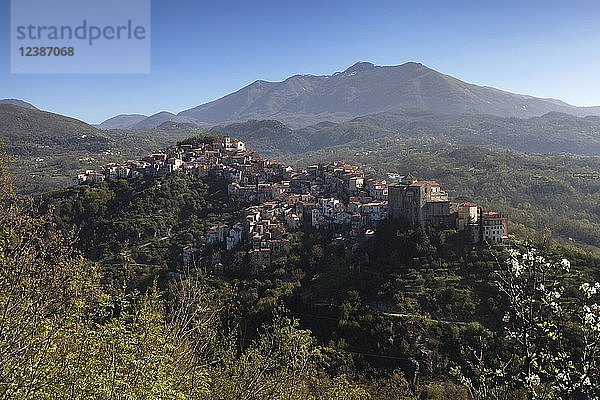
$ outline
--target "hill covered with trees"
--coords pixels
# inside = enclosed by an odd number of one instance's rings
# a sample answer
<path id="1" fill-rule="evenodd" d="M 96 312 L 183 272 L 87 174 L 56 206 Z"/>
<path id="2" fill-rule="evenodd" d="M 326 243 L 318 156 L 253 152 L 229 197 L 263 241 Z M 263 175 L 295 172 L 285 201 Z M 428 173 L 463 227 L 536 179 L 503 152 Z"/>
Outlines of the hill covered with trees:
<path id="1" fill-rule="evenodd" d="M 244 251 L 223 254 L 235 268 L 220 273 L 182 267 L 181 247 L 203 235 L 212 224 L 231 220 L 244 205 L 226 195 L 221 181 L 175 173 L 165 177 L 116 180 L 100 185 L 80 187 L 48 195 L 40 206 L 14 198 L 7 186 L 2 189 L 8 212 L 2 215 L 1 265 L 9 280 L 0 289 L 3 305 L 15 309 L 31 304 L 5 323 L 0 348 L 5 354 L 0 387 L 7 396 L 25 398 L 87 397 L 100 398 L 115 395 L 199 398 L 345 398 L 468 399 L 485 392 L 508 393 L 506 398 L 525 399 L 538 392 L 542 383 L 553 389 L 544 398 L 593 398 L 598 362 L 597 347 L 581 347 L 581 338 L 595 341 L 594 330 L 576 321 L 585 309 L 575 305 L 577 300 L 594 302 L 600 260 L 592 255 L 539 242 L 539 254 L 528 245 L 515 243 L 515 254 L 502 247 L 475 247 L 466 238 L 463 231 L 416 228 L 388 221 L 379 228 L 374 239 L 364 242 L 350 257 L 334 231 L 317 231 L 306 227 L 294 233 L 290 253 L 269 267 L 251 267 Z M 527 321 L 518 318 L 516 298 L 552 295 L 560 292 L 561 312 L 543 311 L 541 320 Z M 536 343 L 518 348 L 504 332 L 508 329 L 536 329 Z M 553 348 L 566 350 L 567 357 L 550 363 L 544 358 L 524 375 L 529 350 L 554 356 Z M 561 335 L 561 348 L 553 345 L 555 332 L 537 329 L 565 318 L 567 310 L 574 324 Z M 521 272 L 553 267 L 544 274 L 544 288 L 533 286 Z M 512 366 L 515 379 L 494 379 L 490 374 L 503 360 Z M 551 371 L 562 371 L 573 382 L 560 386 Z M 471 349 L 484 350 L 485 360 L 470 360 Z M 503 282 L 519 283 L 522 294 L 516 296 Z M 36 367 L 24 367 L 24 360 L 34 360 Z M 590 290 L 589 297 L 578 295 L 583 289 Z M 573 365 L 575 370 L 563 370 L 565 365 Z M 581 379 L 581 367 L 589 371 Z"/>

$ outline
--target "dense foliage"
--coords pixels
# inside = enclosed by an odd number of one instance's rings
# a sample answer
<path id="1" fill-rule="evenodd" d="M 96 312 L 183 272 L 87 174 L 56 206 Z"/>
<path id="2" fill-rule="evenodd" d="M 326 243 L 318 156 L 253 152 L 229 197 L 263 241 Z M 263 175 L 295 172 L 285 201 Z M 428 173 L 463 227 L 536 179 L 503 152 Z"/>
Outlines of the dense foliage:
<path id="1" fill-rule="evenodd" d="M 539 243 L 549 265 L 566 265 L 562 257 L 569 258 L 568 268 L 544 273 L 544 288 L 529 284 L 522 273 L 537 266 L 538 258 L 517 268 L 510 261 L 517 256 L 502 247 L 475 247 L 468 242 L 469 232 L 416 228 L 388 221 L 379 227 L 375 237 L 350 250 L 335 231 L 304 229 L 293 232 L 290 253 L 265 268 L 252 268 L 243 247 L 232 253 L 213 248 L 228 267 L 223 276 L 182 267 L 181 248 L 197 241 L 211 225 L 235 220 L 243 205 L 228 197 L 223 181 L 174 174 L 164 177 L 112 181 L 101 185 L 80 187 L 46 195 L 40 204 L 15 196 L 4 169 L 0 168 L 0 190 L 3 212 L 0 216 L 0 308 L 6 311 L 0 323 L 0 391 L 4 398 L 50 398 L 349 399 L 465 399 L 485 393 L 501 394 L 503 399 L 545 398 L 595 399 L 593 391 L 580 389 L 597 381 L 598 355 L 596 286 L 583 283 L 597 281 L 600 261 L 590 253 Z M 522 299 L 530 297 L 541 304 L 556 292 L 561 294 L 561 312 L 539 313 L 539 319 L 522 319 Z M 559 374 L 579 383 L 535 397 L 551 377 Z M 524 330 L 535 329 L 536 348 L 511 341 Z M 501 379 L 487 379 L 502 360 L 511 360 L 513 370 Z M 548 335 L 569 313 L 569 324 L 559 337 Z M 580 286 L 589 296 L 579 309 L 571 305 L 581 298 Z M 534 369 L 524 367 L 536 359 Z M 528 248 L 514 241 L 514 248 Z M 506 260 L 513 269 L 502 268 Z"/>
<path id="2" fill-rule="evenodd" d="M 494 283 L 499 259 L 509 257 L 502 248 L 479 248 L 471 246 L 468 232 L 444 231 L 411 227 L 388 222 L 379 227 L 375 237 L 350 253 L 344 243 L 336 241 L 336 231 L 317 231 L 307 228 L 293 233 L 291 253 L 266 268 L 251 268 L 245 251 L 229 253 L 216 250 L 225 264 L 232 266 L 218 282 L 228 282 L 227 286 L 217 285 L 217 293 L 232 287 L 236 306 L 228 313 L 235 315 L 241 338 L 254 338 L 262 325 L 271 323 L 272 317 L 280 305 L 285 305 L 303 328 L 310 330 L 319 344 L 327 347 L 326 353 L 335 356 L 327 361 L 329 373 L 348 374 L 379 385 L 396 370 L 406 379 L 406 393 L 428 390 L 438 382 L 451 380 L 450 371 L 453 365 L 462 365 L 464 355 L 461 350 L 475 343 L 478 337 L 494 337 L 502 328 L 502 318 L 508 307 L 507 299 Z M 97 186 L 85 186 L 54 194 L 46 199 L 62 226 L 77 226 L 80 238 L 79 245 L 88 257 L 103 265 L 104 280 L 114 287 L 125 284 L 144 290 L 157 277 L 161 286 L 167 285 L 181 268 L 181 251 L 183 246 L 195 242 L 211 225 L 234 220 L 240 205 L 225 196 L 222 182 L 175 174 L 163 178 L 117 181 Z M 579 276 L 597 276 L 599 259 L 582 253 L 561 249 L 572 261 L 573 270 L 564 277 L 572 288 L 579 284 Z M 552 259 L 560 257 L 554 248 L 545 246 Z M 452 386 L 443 386 L 439 393 L 450 393 Z M 490 352 L 501 351 L 496 346 Z M 453 396 L 462 396 L 458 390 Z"/>
<path id="3" fill-rule="evenodd" d="M 78 233 L 78 248 L 90 259 L 99 263 L 111 274 L 111 279 L 117 281 L 129 280 L 129 284 L 147 285 L 153 276 L 162 276 L 169 271 L 175 271 L 181 263 L 182 249 L 188 245 L 194 245 L 208 229 L 218 223 L 229 222 L 235 203 L 226 198 L 227 188 L 222 182 L 207 182 L 181 174 L 174 174 L 161 178 L 118 180 L 98 186 L 83 186 L 51 194 L 45 199 L 45 207 L 50 206 L 59 225 L 64 228 L 76 226 Z M 126 271 L 115 268 L 125 261 L 133 261 Z"/>
<path id="4" fill-rule="evenodd" d="M 193 275 L 171 282 L 164 290 L 150 285 L 142 296 L 135 292 L 113 294 L 114 287 L 102 283 L 100 271 L 70 246 L 73 237 L 56 226 L 52 214 L 41 215 L 30 201 L 14 197 L 0 168 L 0 201 L 4 208 L 0 216 L 0 307 L 2 311 L 0 322 L 0 397 L 15 399 L 99 398 L 232 399 L 286 398 L 291 399 L 365 398 L 366 391 L 349 382 L 343 375 L 332 377 L 319 371 L 325 359 L 307 331 L 299 330 L 292 319 L 276 315 L 271 324 L 264 326 L 253 340 L 242 340 L 237 333 L 230 287 L 224 283 L 212 285 L 203 278 Z"/>

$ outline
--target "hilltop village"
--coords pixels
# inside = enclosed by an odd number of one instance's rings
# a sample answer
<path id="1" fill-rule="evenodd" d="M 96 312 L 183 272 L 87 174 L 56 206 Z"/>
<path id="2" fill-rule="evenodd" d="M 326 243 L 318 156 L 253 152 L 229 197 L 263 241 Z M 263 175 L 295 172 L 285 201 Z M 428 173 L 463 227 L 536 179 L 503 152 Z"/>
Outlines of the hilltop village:
<path id="1" fill-rule="evenodd" d="M 471 230 L 473 242 L 506 242 L 508 233 L 508 216 L 495 212 L 485 212 L 475 202 L 453 203 L 437 181 L 421 181 L 410 175 L 387 174 L 384 180 L 364 172 L 360 167 L 341 162 L 318 164 L 299 170 L 265 158 L 247 149 L 243 142 L 228 137 L 222 138 L 207 137 L 193 142 L 179 144 L 146 156 L 141 160 L 109 164 L 99 171 L 89 170 L 74 177 L 72 185 L 97 184 L 107 180 L 133 178 L 140 176 L 164 176 L 175 172 L 226 180 L 228 196 L 234 196 L 245 204 L 252 204 L 230 225 L 213 226 L 199 242 L 183 249 L 183 262 L 187 265 L 192 264 L 204 248 L 221 247 L 228 250 L 246 248 L 252 264 L 257 266 L 270 265 L 272 261 L 286 254 L 290 248 L 290 232 L 307 225 L 315 229 L 335 229 L 337 240 L 347 243 L 351 250 L 361 241 L 373 236 L 379 223 L 387 218 L 402 220 L 416 226 Z"/>

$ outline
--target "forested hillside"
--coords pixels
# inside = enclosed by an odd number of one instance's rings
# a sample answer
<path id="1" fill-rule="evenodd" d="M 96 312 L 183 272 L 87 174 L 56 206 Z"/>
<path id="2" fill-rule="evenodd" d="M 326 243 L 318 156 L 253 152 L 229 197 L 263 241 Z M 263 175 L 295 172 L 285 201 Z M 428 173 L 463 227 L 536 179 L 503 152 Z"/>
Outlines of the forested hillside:
<path id="1" fill-rule="evenodd" d="M 220 274 L 200 266 L 192 270 L 182 268 L 182 247 L 200 237 L 210 225 L 233 218 L 243 205 L 227 195 L 220 181 L 174 173 L 166 177 L 113 181 L 108 184 L 71 189 L 45 197 L 40 214 L 33 204 L 16 202 L 8 196 L 9 212 L 3 215 L 2 268 L 16 262 L 29 273 L 12 275 L 1 293 L 9 293 L 14 282 L 43 287 L 40 307 L 47 307 L 60 317 L 43 323 L 57 333 L 51 336 L 24 323 L 31 314 L 40 319 L 47 311 L 33 307 L 5 323 L 5 333 L 24 328 L 24 336 L 3 340 L 3 351 L 10 352 L 19 340 L 32 335 L 40 340 L 24 346 L 24 352 L 7 357 L 0 387 L 9 396 L 27 398 L 56 398 L 56 393 L 101 398 L 115 393 L 147 396 L 202 398 L 290 398 L 465 399 L 487 390 L 510 393 L 509 399 L 525 399 L 540 388 L 516 372 L 513 379 L 480 381 L 487 368 L 497 368 L 499 360 L 511 358 L 515 371 L 520 371 L 528 347 L 517 347 L 502 332 L 519 327 L 507 324 L 516 304 L 501 279 L 527 279 L 509 265 L 525 269 L 553 268 L 543 275 L 547 285 L 523 296 L 547 296 L 546 290 L 560 291 L 565 307 L 577 298 L 582 282 L 598 280 L 600 260 L 592 255 L 539 242 L 540 252 L 549 260 L 548 268 L 542 258 L 529 258 L 530 245 L 514 243 L 514 247 L 525 254 L 523 259 L 501 247 L 474 247 L 467 238 L 469 232 L 416 228 L 390 222 L 380 226 L 374 239 L 364 242 L 350 257 L 334 231 L 316 231 L 306 227 L 294 233 L 290 253 L 269 267 L 251 267 L 245 251 L 225 252 L 220 256 L 235 267 Z M 580 358 L 578 337 L 594 333 L 576 323 L 579 314 L 573 314 L 574 328 L 561 333 L 571 362 L 573 379 L 581 367 L 590 370 L 588 377 L 562 390 L 549 374 L 544 377 L 562 399 L 575 393 L 593 393 L 597 378 L 597 353 L 590 353 L 592 360 Z M 39 367 L 53 372 L 37 378 L 41 387 L 30 386 L 37 369 L 14 369 L 23 358 L 39 352 L 38 343 L 50 343 L 53 351 L 39 354 Z M 540 330 L 534 343 L 542 351 L 553 355 L 552 337 Z M 484 344 L 486 359 L 482 364 L 471 363 L 469 352 Z M 44 246 L 43 257 L 22 257 L 23 251 Z M 62 307 L 60 295 L 74 287 L 78 294 Z M 545 362 L 536 367 L 536 376 L 551 370 Z M 549 313 L 541 323 L 554 323 L 559 314 Z M 47 265 L 64 266 L 59 273 L 48 274 Z M 10 297 L 1 297 L 7 307 L 19 307 Z M 567 268 L 555 268 L 565 256 L 570 260 Z M 76 237 L 69 236 L 70 227 L 75 227 Z"/>

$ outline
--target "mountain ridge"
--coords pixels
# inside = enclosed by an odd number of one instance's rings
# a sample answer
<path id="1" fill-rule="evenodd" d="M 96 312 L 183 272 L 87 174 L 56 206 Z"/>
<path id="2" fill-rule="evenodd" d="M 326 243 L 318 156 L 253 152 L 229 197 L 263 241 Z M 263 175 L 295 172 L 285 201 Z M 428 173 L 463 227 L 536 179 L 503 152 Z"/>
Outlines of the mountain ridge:
<path id="1" fill-rule="evenodd" d="M 497 116 L 526 118 L 545 114 L 552 111 L 563 112 L 579 116 L 600 115 L 600 107 L 576 107 L 559 100 L 538 98 L 533 96 L 512 93 L 487 86 L 478 86 L 439 72 L 417 62 L 409 62 L 395 66 L 378 66 L 368 62 L 358 62 L 343 71 L 328 75 L 295 75 L 279 82 L 273 82 L 258 80 L 219 99 L 182 111 L 178 115 L 190 117 L 198 122 L 212 123 L 237 122 L 249 119 L 276 119 L 296 128 L 324 121 L 342 122 L 359 116 L 382 112 L 416 110 L 447 114 L 485 114 Z"/>
<path id="2" fill-rule="evenodd" d="M 357 117 L 351 120 L 337 123 L 326 121 L 306 127 L 294 129 L 278 121 L 268 120 L 254 120 L 213 127 L 210 132 L 234 136 L 246 141 L 272 157 L 282 153 L 295 154 L 322 150 L 341 146 L 359 149 L 377 142 L 402 142 L 416 140 L 428 140 L 440 143 L 488 147 L 511 150 L 526 153 L 568 153 L 589 156 L 600 156 L 600 116 L 579 117 L 559 112 L 551 112 L 538 117 L 523 119 L 511 117 L 499 117 L 487 115 L 462 115 L 439 114 L 421 111 L 404 113 L 387 112 Z"/>
<path id="3" fill-rule="evenodd" d="M 149 138 L 154 137 L 158 140 L 179 137 L 186 131 L 192 134 L 206 129 L 209 133 L 219 133 L 237 137 L 248 142 L 251 147 L 271 155 L 312 151 L 339 146 L 352 146 L 360 148 L 374 141 L 389 140 L 433 140 L 443 143 L 495 147 L 533 153 L 567 153 L 600 157 L 600 116 L 579 117 L 555 111 L 531 118 L 500 117 L 489 115 L 467 115 L 443 114 L 418 110 L 390 111 L 365 115 L 340 122 L 323 121 L 300 128 L 294 128 L 278 120 L 250 120 L 228 124 L 217 124 L 212 127 L 200 127 L 168 112 L 161 112 L 153 116 L 158 127 L 147 126 L 136 129 L 120 129 L 102 130 L 76 119 L 48 112 L 3 103 L 0 107 L 0 140 L 6 143 L 9 154 L 45 154 L 48 150 L 59 151 L 63 149 L 93 151 L 104 151 L 118 140 L 128 140 L 139 137 Z"/>
<path id="4" fill-rule="evenodd" d="M 327 75 L 296 74 L 280 81 L 256 80 L 238 90 L 216 99 L 182 111 L 176 114 L 164 111 L 142 119 L 119 125 L 119 129 L 143 129 L 154 128 L 166 122 L 194 123 L 199 126 L 210 126 L 257 120 L 278 120 L 293 128 L 302 128 L 326 121 L 344 122 L 361 116 L 385 112 L 409 112 L 422 111 L 442 114 L 471 115 L 482 114 L 503 117 L 529 118 L 555 111 L 578 116 L 600 115 L 600 107 L 577 107 L 555 98 L 541 98 L 525 94 L 513 93 L 489 86 L 472 84 L 435 70 L 419 62 L 410 61 L 403 64 L 381 66 L 365 61 L 359 61 L 342 71 Z M 99 125 L 109 125 L 114 117 Z"/>
<path id="5" fill-rule="evenodd" d="M 104 121 L 96 126 L 97 128 L 105 130 L 116 129 L 126 129 L 134 125 L 143 121 L 149 117 L 147 115 L 139 114 L 120 114 Z"/>
<path id="6" fill-rule="evenodd" d="M 69 117 L 45 111 L 9 104 L 0 104 L 0 140 L 5 142 L 9 154 L 26 155 L 47 154 L 54 151 L 64 152 L 69 151 L 92 151 L 97 152 L 107 150 L 112 142 L 111 138 L 102 131 L 82 121 Z"/>

